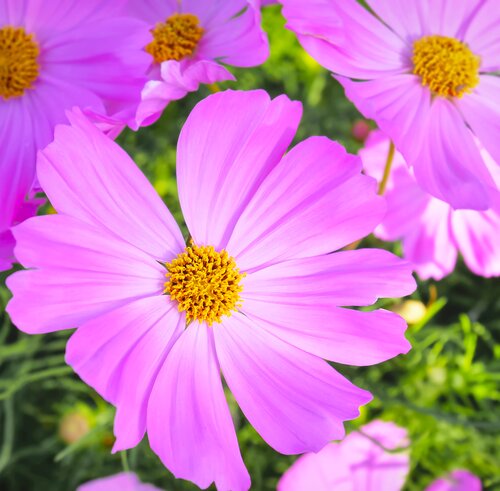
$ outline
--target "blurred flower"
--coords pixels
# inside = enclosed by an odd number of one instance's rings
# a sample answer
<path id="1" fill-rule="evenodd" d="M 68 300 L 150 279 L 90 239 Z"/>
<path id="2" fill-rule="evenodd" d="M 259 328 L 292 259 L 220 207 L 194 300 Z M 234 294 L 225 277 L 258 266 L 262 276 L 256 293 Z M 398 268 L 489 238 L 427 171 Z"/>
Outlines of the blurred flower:
<path id="1" fill-rule="evenodd" d="M 35 213 L 39 202 L 31 198 L 35 180 L 36 151 L 46 146 L 52 139 L 55 124 L 66 121 L 65 111 L 77 106 L 93 112 L 111 115 L 123 125 L 133 117 L 140 99 L 140 92 L 145 82 L 144 74 L 148 65 L 148 56 L 141 50 L 147 39 L 142 22 L 120 16 L 121 0 L 110 0 L 104 3 L 100 0 L 18 0 L 0 3 L 0 269 L 8 269 L 12 261 L 13 238 L 8 230 L 12 225 Z"/>
<path id="2" fill-rule="evenodd" d="M 7 308 L 15 324 L 27 333 L 40 333 L 79 326 L 68 342 L 66 359 L 79 375 L 117 408 L 114 431 L 117 438 L 115 451 L 137 446 L 147 429 L 150 445 L 176 477 L 189 479 L 204 489 L 214 480 L 219 490 L 246 490 L 250 486 L 221 382 L 220 371 L 247 419 L 273 448 L 285 454 L 319 451 L 327 442 L 344 437 L 343 421 L 358 417 L 359 406 L 369 402 L 371 394 L 353 385 L 321 358 L 352 365 L 372 365 L 409 351 L 403 318 L 384 310 L 365 312 L 341 307 L 371 305 L 379 297 L 395 297 L 413 292 L 415 285 L 409 265 L 387 251 L 373 249 L 332 252 L 370 233 L 385 213 L 384 200 L 376 194 L 376 181 L 362 174 L 360 160 L 326 137 L 310 137 L 284 155 L 295 134 L 302 112 L 301 104 L 281 95 L 272 101 L 265 91 L 239 92 L 228 91 L 212 95 L 194 107 L 182 130 L 177 149 L 177 176 L 181 206 L 192 240 L 187 246 L 178 227 L 156 192 L 125 152 L 76 112 L 71 117 L 71 126 L 58 126 L 54 143 L 39 154 L 39 177 L 58 214 L 33 218 L 15 228 L 17 258 L 30 270 L 15 273 L 6 281 L 14 296 Z"/>
<path id="3" fill-rule="evenodd" d="M 90 481 L 78 487 L 76 491 L 162 491 L 161 489 L 149 484 L 145 484 L 140 481 L 136 474 L 129 472 L 125 472 L 114 475 Z"/>
<path id="4" fill-rule="evenodd" d="M 416 179 L 425 190 L 456 208 L 487 209 L 492 205 L 491 189 L 498 195 L 497 187 L 473 140 L 474 134 L 500 165 L 500 147 L 498 136 L 500 129 L 500 78 L 493 74 L 500 69 L 500 11 L 497 0 L 476 0 L 452 2 L 445 0 L 366 0 L 373 14 L 355 0 L 281 0 L 288 27 L 296 33 L 303 47 L 320 63 L 335 74 L 335 78 L 344 86 L 346 93 L 365 117 L 376 121 L 381 129 L 391 138 L 410 166 L 414 167 Z"/>
<path id="5" fill-rule="evenodd" d="M 375 230 L 375 235 L 383 240 L 403 240 L 403 256 L 412 263 L 415 270 L 422 279 L 434 278 L 438 280 L 452 272 L 455 266 L 458 251 L 460 251 L 468 267 L 476 274 L 487 277 L 500 275 L 500 197 L 496 197 L 492 208 L 486 211 L 464 210 L 454 210 L 451 206 L 427 193 L 418 185 L 400 153 L 396 151 L 385 194 L 387 200 L 388 210 L 384 220 Z M 379 131 L 374 131 L 369 137 L 365 147 L 359 153 L 363 161 L 365 172 L 379 180 L 382 176 L 385 158 L 389 145 L 389 139 Z M 500 187 L 500 167 L 496 166 L 485 150 L 478 147 L 484 163 Z"/>
<path id="6" fill-rule="evenodd" d="M 353 138 L 360 142 L 364 142 L 372 129 L 369 124 L 366 120 L 362 119 L 355 121 L 352 127 L 351 132 Z"/>
<path id="7" fill-rule="evenodd" d="M 64 442 L 68 444 L 72 444 L 80 440 L 80 439 L 88 434 L 91 428 L 91 423 L 88 417 L 81 412 L 72 412 L 63 416 L 59 426 L 59 435 Z"/>
<path id="8" fill-rule="evenodd" d="M 170 101 L 181 99 L 189 92 L 198 90 L 200 84 L 212 84 L 227 80 L 235 80 L 233 75 L 220 63 L 240 67 L 250 67 L 262 64 L 270 54 L 266 35 L 260 26 L 260 15 L 259 0 L 128 0 L 130 13 L 147 22 L 152 36 L 145 48 L 150 55 L 151 65 L 149 72 L 149 80 L 142 93 L 143 101 L 137 113 L 137 125 L 149 125 L 159 118 L 163 110 Z"/>
<path id="9" fill-rule="evenodd" d="M 426 488 L 426 491 L 481 491 L 482 489 L 481 481 L 478 477 L 466 470 L 455 470 L 445 477 L 434 481 L 430 486 Z"/>
<path id="10" fill-rule="evenodd" d="M 278 483 L 277 491 L 399 491 L 403 488 L 409 469 L 409 451 L 395 451 L 409 444 L 406 430 L 392 423 L 376 420 L 351 433 L 341 443 L 330 443 L 317 453 L 308 453 L 299 458 L 284 474 Z"/>
<path id="11" fill-rule="evenodd" d="M 402 317 L 409 324 L 415 324 L 419 322 L 423 319 L 426 314 L 427 310 L 425 305 L 421 301 L 415 300 L 409 299 L 411 300 L 406 300 L 400 303 L 395 306 L 391 310 L 395 312 Z"/>

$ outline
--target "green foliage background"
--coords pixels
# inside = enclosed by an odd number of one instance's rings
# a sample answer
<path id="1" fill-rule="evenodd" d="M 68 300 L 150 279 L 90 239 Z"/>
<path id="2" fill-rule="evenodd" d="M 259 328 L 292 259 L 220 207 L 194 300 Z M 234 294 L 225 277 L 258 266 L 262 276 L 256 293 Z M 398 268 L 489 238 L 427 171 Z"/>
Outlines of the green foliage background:
<path id="1" fill-rule="evenodd" d="M 392 420 L 408 429 L 411 439 L 411 471 L 405 489 L 409 491 L 423 490 L 432 480 L 455 468 L 466 468 L 480 476 L 486 490 L 500 489 L 500 300 L 499 280 L 478 278 L 459 263 L 455 273 L 439 283 L 421 282 L 413 297 L 429 305 L 425 319 L 409 328 L 407 335 L 414 347 L 409 354 L 378 366 L 362 368 L 339 366 L 340 370 L 360 386 L 371 390 L 376 397 L 357 421 L 347 424 L 349 431 L 374 418 Z M 64 363 L 64 345 L 70 333 L 64 332 L 40 336 L 27 336 L 16 331 L 3 311 L 9 296 L 7 288 L 0 286 L 0 491 L 71 491 L 87 480 L 119 472 L 125 467 L 137 472 L 144 481 L 154 483 L 166 490 L 197 489 L 188 482 L 175 480 L 148 447 L 147 438 L 136 448 L 123 455 L 111 455 L 113 409 L 79 379 Z M 311 135 L 325 135 L 339 141 L 354 153 L 360 145 L 350 135 L 352 123 L 360 117 L 337 83 L 302 50 L 291 33 L 285 30 L 278 6 L 264 11 L 264 25 L 270 36 L 272 54 L 267 63 L 254 69 L 233 70 L 239 80 L 222 87 L 245 89 L 263 88 L 273 95 L 284 93 L 303 102 L 304 116 L 296 140 L 301 140 Z M 127 131 L 118 139 L 151 180 L 178 220 L 182 220 L 177 199 L 175 176 L 175 148 L 179 131 L 193 106 L 210 93 L 207 87 L 170 105 L 159 122 L 136 133 Z M 247 422 L 229 396 L 243 456 L 251 474 L 254 490 L 272 490 L 283 472 L 296 458 L 279 455 L 267 446 Z M 70 423 L 89 428 L 87 435 L 70 445 L 61 438 L 61 427 Z M 362 245 L 398 249 L 398 245 L 384 244 L 368 237 Z M 397 301 L 386 300 L 380 303 L 386 308 L 394 307 Z M 0 279 L 4 285 L 5 273 Z"/>

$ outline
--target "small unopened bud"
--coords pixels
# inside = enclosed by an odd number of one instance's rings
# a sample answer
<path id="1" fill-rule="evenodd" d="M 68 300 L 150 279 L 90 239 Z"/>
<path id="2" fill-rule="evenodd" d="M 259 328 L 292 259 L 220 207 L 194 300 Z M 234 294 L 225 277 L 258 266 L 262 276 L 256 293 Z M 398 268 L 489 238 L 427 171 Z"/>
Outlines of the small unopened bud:
<path id="1" fill-rule="evenodd" d="M 365 120 L 356 120 L 351 129 L 351 133 L 354 139 L 360 142 L 364 142 L 368 136 L 371 130 L 369 123 Z"/>
<path id="2" fill-rule="evenodd" d="M 426 313 L 426 307 L 421 301 L 409 299 L 395 306 L 392 310 L 396 313 L 403 317 L 408 324 L 415 324 L 421 321 L 424 317 Z"/>
<path id="3" fill-rule="evenodd" d="M 90 424 L 87 418 L 82 414 L 78 412 L 73 412 L 65 415 L 61 420 L 59 428 L 59 436 L 65 443 L 70 444 L 75 443 L 87 434 L 90 430 Z"/>

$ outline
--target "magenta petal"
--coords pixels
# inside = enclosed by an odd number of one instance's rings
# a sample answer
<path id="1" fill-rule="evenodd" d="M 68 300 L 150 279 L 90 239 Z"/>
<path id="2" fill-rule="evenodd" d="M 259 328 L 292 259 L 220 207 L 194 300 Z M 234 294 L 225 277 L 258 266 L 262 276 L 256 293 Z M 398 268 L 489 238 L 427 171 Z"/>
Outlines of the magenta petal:
<path id="1" fill-rule="evenodd" d="M 14 238 L 10 230 L 6 230 L 8 231 L 0 232 L 0 271 L 5 271 L 10 269 L 14 260 L 14 253 L 13 253 L 15 242 Z"/>
<path id="2" fill-rule="evenodd" d="M 448 475 L 433 482 L 431 485 L 427 487 L 425 491 L 482 491 L 482 485 L 480 479 L 469 471 L 459 469 L 453 471 Z"/>
<path id="3" fill-rule="evenodd" d="M 485 0 L 481 2 L 469 2 L 477 7 L 475 14 L 467 25 L 464 37 L 464 40 L 474 53 L 481 57 L 481 71 L 486 72 L 495 72 L 500 70 L 500 41 L 498 27 L 500 24 L 500 11 L 497 0 Z"/>
<path id="4" fill-rule="evenodd" d="M 498 76 L 486 75 L 482 75 L 480 79 L 480 83 L 471 94 L 467 94 L 462 98 L 457 100 L 457 105 L 463 115 L 465 120 L 481 143 L 491 155 L 499 167 L 500 165 L 500 146 L 498 142 L 500 131 L 500 80 Z"/>
<path id="5" fill-rule="evenodd" d="M 79 112 L 70 113 L 72 126 L 61 125 L 56 128 L 54 142 L 39 154 L 38 165 L 39 178 L 43 188 L 57 211 L 90 223 L 98 224 L 161 261 L 168 262 L 184 247 L 184 242 L 180 231 L 172 216 L 152 186 L 130 158 L 118 145 L 104 135 Z"/>
<path id="6" fill-rule="evenodd" d="M 416 285 L 411 273 L 411 265 L 387 251 L 376 249 L 361 249 L 353 251 L 344 251 L 322 256 L 287 261 L 270 266 L 250 274 L 244 280 L 243 299 L 255 300 L 267 302 L 290 303 L 297 305 L 310 305 L 316 302 L 323 305 L 344 306 L 363 306 L 372 304 L 380 297 L 398 297 L 412 293 L 415 289 Z"/>
<path id="7" fill-rule="evenodd" d="M 312 256 L 333 251 L 369 234 L 381 220 L 385 212 L 385 201 L 376 195 L 376 181 L 361 174 L 361 163 L 359 158 L 350 155 L 337 143 L 323 137 L 312 137 L 294 147 L 273 170 L 258 189 L 239 219 L 227 247 L 229 252 L 237 259 L 238 266 L 243 270 L 253 269 L 286 259 Z"/>
<path id="8" fill-rule="evenodd" d="M 287 27 L 296 33 L 300 42 L 310 55 L 329 70 L 343 75 L 361 79 L 403 72 L 407 66 L 403 56 L 406 47 L 403 41 L 378 19 L 370 13 L 355 0 L 345 0 L 338 2 L 319 0 L 282 0 L 284 17 L 287 21 Z"/>
<path id="9" fill-rule="evenodd" d="M 483 161 L 477 146 L 459 111 L 450 101 L 442 98 L 436 98 L 431 105 L 425 137 L 423 141 L 421 150 L 415 161 L 408 160 L 408 164 L 413 164 L 417 182 L 427 191 L 457 209 L 463 208 L 479 210 L 487 209 L 491 203 L 488 193 L 488 187 L 495 187 L 493 180 Z"/>
<path id="10" fill-rule="evenodd" d="M 458 210 L 453 213 L 451 217 L 451 226 L 455 242 L 470 270 L 477 274 L 485 277 L 500 276 L 500 200 L 498 198 L 492 208 L 483 212 L 479 212 L 470 210 Z"/>
<path id="11" fill-rule="evenodd" d="M 179 62 L 174 60 L 161 63 L 161 80 L 152 80 L 147 83 L 142 92 L 142 100 L 136 115 L 137 125 L 146 126 L 155 122 L 163 110 L 170 101 L 181 99 L 189 92 L 197 91 L 200 84 L 211 84 L 222 81 L 235 80 L 233 75 L 219 63 L 208 60 L 188 60 Z"/>
<path id="12" fill-rule="evenodd" d="M 387 204 L 387 212 L 382 222 L 375 230 L 375 235 L 383 240 L 399 240 L 405 235 L 412 232 L 418 225 L 417 224 L 429 201 L 433 198 L 419 187 L 401 154 L 396 150 L 394 154 L 391 170 L 384 194 Z M 365 173 L 375 178 L 379 183 L 382 179 L 383 173 L 389 149 L 390 139 L 378 130 L 370 133 L 364 148 L 359 151 Z"/>
<path id="13" fill-rule="evenodd" d="M 266 176 L 279 161 L 293 138 L 301 116 L 301 105 L 281 95 L 272 101 L 266 92 L 259 90 L 247 92 L 226 91 L 209 96 L 194 108 L 183 127 L 178 143 L 177 170 L 179 197 L 186 222 L 194 241 L 199 244 L 210 244 L 217 248 L 224 247 L 242 211 Z"/>
<path id="14" fill-rule="evenodd" d="M 104 398 L 117 407 L 115 422 L 115 434 L 117 439 L 113 450 L 122 450 L 137 445 L 144 436 L 148 401 L 156 377 L 171 347 L 183 331 L 185 323 L 185 317 L 179 314 L 176 307 L 166 296 L 159 295 L 132 302 L 88 322 L 79 327 L 69 340 L 66 353 L 66 361 L 86 383 L 95 389 Z"/>
<path id="15" fill-rule="evenodd" d="M 178 478 L 188 479 L 204 489 L 214 481 L 219 491 L 247 491 L 250 486 L 250 478 L 241 458 L 235 432 L 221 382 L 219 367 L 213 343 L 212 332 L 206 325 L 193 322 L 180 337 L 169 354 L 155 382 L 148 406 L 147 429 L 151 447 L 160 457 L 165 466 Z"/>
<path id="16" fill-rule="evenodd" d="M 242 311 L 257 319 L 262 328 L 296 347 L 322 358 L 344 364 L 364 366 L 380 363 L 403 353 L 407 353 L 411 347 L 404 335 L 406 324 L 404 320 L 394 313 L 383 310 L 365 312 L 318 304 L 314 297 L 310 297 L 310 305 L 294 305 L 283 303 L 245 300 Z"/>
<path id="17" fill-rule="evenodd" d="M 78 487 L 76 491 L 162 491 L 161 489 L 149 484 L 141 483 L 138 477 L 133 473 L 127 472 L 117 474 L 97 479 L 88 482 Z"/>
<path id="18" fill-rule="evenodd" d="M 142 251 L 118 239 L 106 230 L 63 215 L 50 215 L 29 219 L 13 229 L 17 242 L 15 253 L 20 262 L 27 268 L 40 268 L 15 273 L 8 278 L 7 285 L 14 295 L 6 309 L 16 326 L 25 332 L 38 333 L 75 327 L 92 318 L 135 299 L 162 293 L 165 268 Z"/>
<path id="19" fill-rule="evenodd" d="M 269 46 L 266 34 L 261 28 L 259 6 L 255 6 L 252 2 L 241 0 L 232 0 L 228 2 L 209 2 L 215 11 L 220 11 L 224 4 L 233 7 L 232 12 L 228 12 L 228 15 L 223 17 L 219 14 L 217 19 L 210 20 L 205 34 L 200 41 L 197 51 L 197 56 L 203 58 L 217 60 L 229 65 L 244 67 L 252 67 L 263 63 L 269 57 Z M 196 2 L 198 10 L 200 2 Z M 241 7 L 236 7 L 239 2 Z M 183 4 L 188 3 L 184 0 Z"/>
<path id="20" fill-rule="evenodd" d="M 431 92 L 421 85 L 420 78 L 408 73 L 364 82 L 355 82 L 343 77 L 337 76 L 336 79 L 343 85 L 346 95 L 356 106 L 365 117 L 376 121 L 381 130 L 393 140 L 397 148 L 405 157 L 409 165 L 417 157 L 428 125 L 429 109 L 431 105 Z"/>
<path id="21" fill-rule="evenodd" d="M 269 445 L 281 453 L 290 454 L 320 450 L 329 440 L 342 438 L 344 434 L 343 421 L 356 418 L 359 414 L 359 407 L 372 399 L 370 394 L 352 384 L 321 359 L 298 349 L 265 331 L 250 317 L 238 314 L 213 327 L 217 353 L 225 379 L 246 417 Z"/>
<path id="22" fill-rule="evenodd" d="M 439 280 L 451 272 L 455 266 L 457 255 L 457 245 L 453 238 L 450 221 L 452 210 L 448 204 L 437 199 L 431 199 L 419 219 L 413 230 L 404 237 L 403 243 L 404 257 L 411 262 L 415 270 L 422 279 L 432 278 Z"/>
<path id="23" fill-rule="evenodd" d="M 392 423 L 376 420 L 347 435 L 342 442 L 328 444 L 319 453 L 309 453 L 302 456 L 288 469 L 278 483 L 277 491 L 304 491 L 310 489 L 316 491 L 400 491 L 404 485 L 409 469 L 409 452 L 400 449 L 408 444 L 407 433 L 405 429 L 399 427 Z M 398 449 L 395 453 L 389 451 Z"/>

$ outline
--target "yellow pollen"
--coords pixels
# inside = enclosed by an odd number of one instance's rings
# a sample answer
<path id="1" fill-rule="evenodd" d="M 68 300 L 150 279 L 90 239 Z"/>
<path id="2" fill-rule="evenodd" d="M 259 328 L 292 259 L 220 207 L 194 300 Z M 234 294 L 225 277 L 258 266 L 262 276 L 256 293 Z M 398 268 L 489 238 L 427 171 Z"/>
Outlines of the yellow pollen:
<path id="1" fill-rule="evenodd" d="M 437 35 L 421 37 L 413 43 L 413 73 L 420 76 L 422 80 L 422 85 L 428 86 L 434 95 L 446 97 L 459 97 L 468 92 L 479 83 L 479 77 L 480 57 L 474 54 L 467 45 L 454 38 Z"/>
<path id="2" fill-rule="evenodd" d="M 39 47 L 32 34 L 27 34 L 23 27 L 17 27 L 5 26 L 0 29 L 0 96 L 4 99 L 8 99 L 14 97 L 22 96 L 26 89 L 30 88 L 39 75 L 39 65 L 37 60 L 40 53 Z"/>
<path id="3" fill-rule="evenodd" d="M 229 316 L 241 306 L 240 292 L 244 289 L 240 283 L 245 274 L 240 273 L 233 258 L 224 250 L 218 252 L 211 246 L 198 246 L 192 243 L 187 248 L 168 264 L 164 293 L 168 293 L 172 300 L 177 300 L 179 311 L 186 311 L 187 323 L 195 320 L 204 321 L 211 325 L 215 322 L 220 322 L 223 315 Z"/>
<path id="4" fill-rule="evenodd" d="M 175 60 L 179 61 L 192 55 L 196 48 L 203 34 L 204 30 L 199 24 L 199 20 L 197 16 L 190 14 L 173 14 L 167 19 L 165 23 L 158 23 L 152 31 L 153 37 L 153 41 L 146 46 L 146 51 L 151 54 L 157 63 L 161 63 L 168 60 Z"/>

